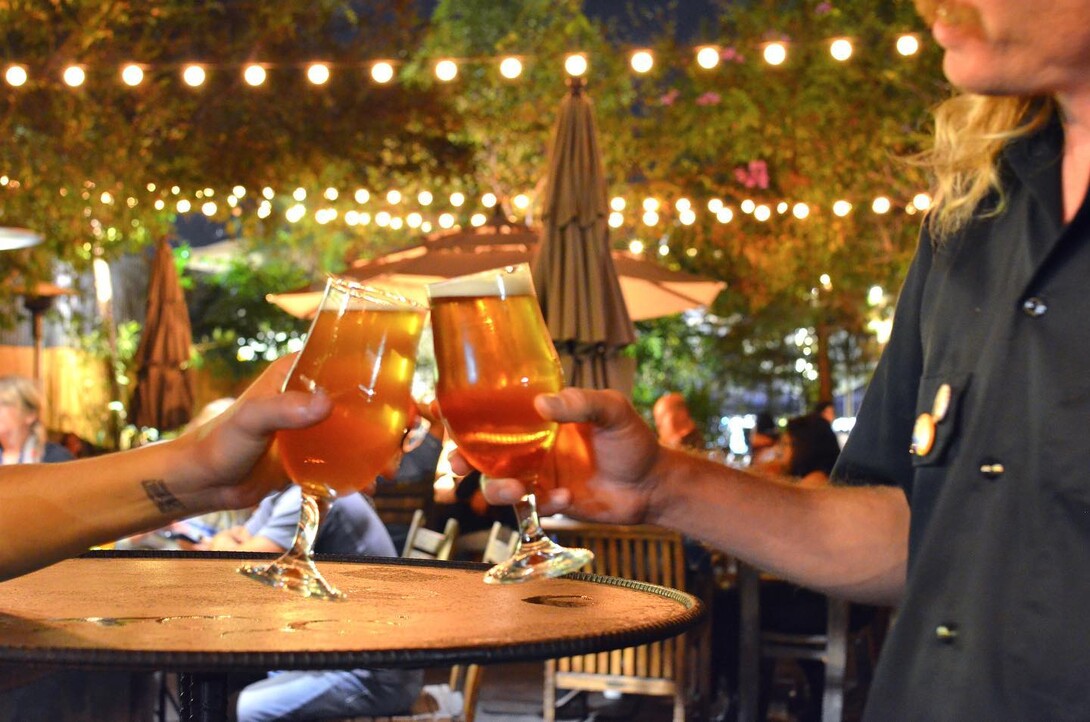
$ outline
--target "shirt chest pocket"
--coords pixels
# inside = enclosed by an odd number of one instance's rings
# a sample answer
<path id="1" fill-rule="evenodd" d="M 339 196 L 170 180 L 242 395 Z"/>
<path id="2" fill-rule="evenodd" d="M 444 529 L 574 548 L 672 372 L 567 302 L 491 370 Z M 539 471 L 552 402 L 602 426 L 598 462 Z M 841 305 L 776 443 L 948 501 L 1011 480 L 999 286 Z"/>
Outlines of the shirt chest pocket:
<path id="1" fill-rule="evenodd" d="M 954 374 L 931 375 L 921 378 L 916 403 L 916 419 L 913 430 L 911 450 L 912 462 L 915 467 L 941 466 L 947 463 L 951 448 L 958 437 L 961 411 L 971 374 Z"/>

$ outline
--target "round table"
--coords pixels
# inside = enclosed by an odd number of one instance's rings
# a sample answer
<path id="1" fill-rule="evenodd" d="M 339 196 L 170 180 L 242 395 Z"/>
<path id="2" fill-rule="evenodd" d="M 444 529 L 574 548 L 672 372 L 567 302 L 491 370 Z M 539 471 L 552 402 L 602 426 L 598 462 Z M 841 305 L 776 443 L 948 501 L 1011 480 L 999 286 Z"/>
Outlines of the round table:
<path id="1" fill-rule="evenodd" d="M 226 714 L 226 672 L 376 667 L 425 667 L 452 664 L 535 660 L 604 651 L 672 637 L 699 623 L 705 611 L 693 596 L 671 589 L 632 581 L 583 574 L 513 585 L 488 586 L 481 581 L 486 565 L 418 560 L 321 558 L 319 566 L 330 581 L 349 596 L 340 602 L 306 599 L 254 582 L 234 573 L 240 561 L 261 555 L 170 552 L 97 552 L 0 584 L 0 663 L 123 670 L 171 670 L 190 676 L 182 685 L 193 697 L 183 706 L 203 709 L 201 719 L 214 719 Z"/>

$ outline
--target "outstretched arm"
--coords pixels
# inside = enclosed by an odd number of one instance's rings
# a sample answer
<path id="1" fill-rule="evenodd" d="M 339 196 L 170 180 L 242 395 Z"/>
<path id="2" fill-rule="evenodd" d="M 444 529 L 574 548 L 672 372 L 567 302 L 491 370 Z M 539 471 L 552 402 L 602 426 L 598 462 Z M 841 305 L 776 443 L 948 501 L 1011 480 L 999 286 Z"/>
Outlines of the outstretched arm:
<path id="1" fill-rule="evenodd" d="M 562 512 L 579 518 L 612 523 L 653 523 L 686 533 L 784 578 L 837 595 L 864 601 L 894 603 L 899 599 L 905 583 L 909 510 L 904 493 L 898 488 L 882 487 L 864 488 L 830 487 L 811 489 L 771 483 L 760 478 L 687 453 L 660 446 L 651 430 L 623 396 L 616 392 L 567 389 L 558 394 L 538 397 L 536 407 L 544 417 L 563 422 L 590 422 L 594 425 L 593 444 L 597 467 L 593 477 L 545 493 L 540 505 L 544 513 Z M 490 503 L 512 503 L 526 490 L 513 479 L 493 479 L 485 489 Z"/>
<path id="2" fill-rule="evenodd" d="M 278 462 L 269 452 L 276 429 L 306 427 L 328 416 L 331 402 L 323 394 L 279 393 L 292 359 L 286 357 L 271 365 L 232 407 L 212 421 L 173 440 L 133 450 L 68 463 L 12 466 L 0 469 L 0 581 L 26 573 L 86 550 L 90 546 L 163 526 L 176 519 L 215 510 L 248 507 L 287 481 Z"/>

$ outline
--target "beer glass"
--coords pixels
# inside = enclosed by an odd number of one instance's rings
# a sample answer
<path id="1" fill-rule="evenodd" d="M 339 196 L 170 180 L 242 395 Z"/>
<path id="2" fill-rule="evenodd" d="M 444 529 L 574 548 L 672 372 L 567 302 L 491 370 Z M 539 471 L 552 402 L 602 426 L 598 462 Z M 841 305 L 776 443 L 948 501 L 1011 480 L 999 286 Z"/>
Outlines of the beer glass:
<path id="1" fill-rule="evenodd" d="M 245 564 L 238 571 L 261 582 L 313 598 L 336 599 L 344 597 L 318 571 L 311 557 L 321 515 L 336 498 L 366 488 L 398 453 L 410 419 L 411 387 L 419 339 L 428 310 L 403 298 L 342 279 L 330 278 L 303 348 L 285 382 L 284 389 L 328 394 L 334 407 L 327 419 L 309 428 L 278 431 L 276 441 L 285 470 L 303 492 L 300 518 L 293 545 L 281 558 L 265 565 Z"/>
<path id="2" fill-rule="evenodd" d="M 588 550 L 562 548 L 547 537 L 539 524 L 534 490 L 557 437 L 558 424 L 542 418 L 532 405 L 537 394 L 557 392 L 563 384 L 560 363 L 549 337 L 534 293 L 528 266 L 524 265 L 437 282 L 428 287 L 438 374 L 436 394 L 440 411 L 449 433 L 467 460 L 482 472 L 482 483 L 487 483 L 487 476 L 518 478 L 531 490 L 515 506 L 520 528 L 519 541 L 512 558 L 489 569 L 484 580 L 489 583 L 517 582 L 537 577 L 557 576 L 579 569 L 594 557 Z"/>

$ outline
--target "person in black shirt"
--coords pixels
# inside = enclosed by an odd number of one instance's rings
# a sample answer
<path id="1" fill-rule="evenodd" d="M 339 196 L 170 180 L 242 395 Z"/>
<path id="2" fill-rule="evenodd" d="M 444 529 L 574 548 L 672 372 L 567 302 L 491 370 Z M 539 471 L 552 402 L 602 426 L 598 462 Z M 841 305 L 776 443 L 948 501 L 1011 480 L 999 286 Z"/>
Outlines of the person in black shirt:
<path id="1" fill-rule="evenodd" d="M 1022 0 L 918 0 L 918 5 L 944 52 L 944 73 L 962 91 L 936 109 L 935 143 L 926 159 L 936 174 L 934 200 L 898 304 L 894 329 L 828 488 L 806 489 L 761 481 L 745 473 L 664 448 L 620 394 L 573 389 L 537 399 L 539 412 L 557 421 L 594 421 L 597 474 L 578 488 L 562 488 L 541 499 L 542 510 L 610 522 L 649 522 L 684 531 L 788 580 L 857 600 L 899 605 L 898 616 L 880 660 L 865 714 L 867 720 L 1078 719 L 1090 715 L 1090 627 L 1083 622 L 1090 604 L 1090 445 L 1086 441 L 1090 404 L 1090 303 L 1086 291 L 1090 268 L 1090 0 L 1029 3 Z M 495 480 L 487 489 L 492 503 L 509 503 L 524 491 L 515 480 Z"/>

